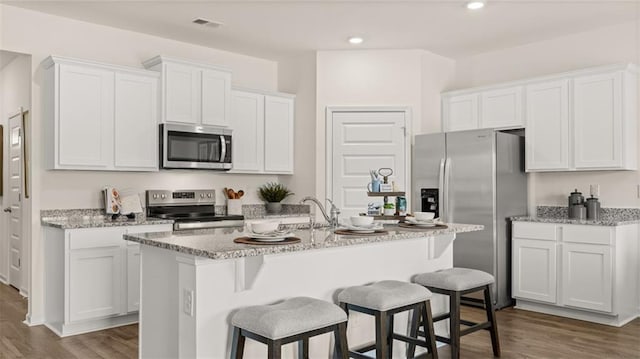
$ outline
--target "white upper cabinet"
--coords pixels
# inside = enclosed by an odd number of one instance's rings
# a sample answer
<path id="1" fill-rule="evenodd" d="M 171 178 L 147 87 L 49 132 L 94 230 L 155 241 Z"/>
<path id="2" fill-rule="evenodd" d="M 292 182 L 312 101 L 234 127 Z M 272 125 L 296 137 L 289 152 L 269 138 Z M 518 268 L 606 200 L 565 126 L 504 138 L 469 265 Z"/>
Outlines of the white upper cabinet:
<path id="1" fill-rule="evenodd" d="M 157 92 L 158 84 L 158 79 L 153 77 L 145 77 L 128 74 L 116 74 L 115 81 L 115 151 L 115 167 L 121 169 L 131 168 L 136 169 L 148 168 L 150 170 L 157 170 L 158 164 L 158 137 L 157 133 L 158 109 L 158 96 Z"/>
<path id="2" fill-rule="evenodd" d="M 524 127 L 522 103 L 523 91 L 521 86 L 481 92 L 481 105 L 480 128 Z"/>
<path id="3" fill-rule="evenodd" d="M 231 125 L 233 129 L 233 171 L 242 171 L 259 172 L 263 170 L 264 164 L 264 95 L 256 93 L 243 91 L 232 91 L 232 118 Z"/>
<path id="4" fill-rule="evenodd" d="M 261 92 L 249 90 L 233 90 L 232 95 L 231 126 L 233 130 L 233 173 L 258 173 L 281 174 L 293 174 L 294 127 L 294 96 L 287 94 L 266 94 Z"/>
<path id="5" fill-rule="evenodd" d="M 293 173 L 294 147 L 294 99 L 275 96 L 265 96 L 265 158 L 264 162 L 265 166 L 265 172 L 276 173 Z"/>
<path id="6" fill-rule="evenodd" d="M 445 132 L 468 130 L 479 128 L 478 116 L 479 112 L 478 103 L 478 93 L 469 95 L 443 96 L 443 127 Z"/>
<path id="7" fill-rule="evenodd" d="M 488 128 L 526 128 L 526 172 L 614 170 L 634 170 L 638 169 L 637 146 L 637 68 L 634 64 L 597 67 L 485 87 L 452 91 L 442 94 L 442 120 L 444 132 Z"/>
<path id="8" fill-rule="evenodd" d="M 529 85 L 526 89 L 526 96 L 527 100 L 526 107 L 526 166 L 528 170 L 569 170 L 569 80 L 564 80 L 554 81 Z"/>
<path id="9" fill-rule="evenodd" d="M 56 57 L 50 57 L 43 62 L 45 70 L 44 90 L 45 139 L 47 148 L 48 167 L 52 169 L 87 170 L 148 171 L 158 170 L 157 140 L 158 126 L 157 93 L 159 76 L 155 72 L 80 60 Z"/>
<path id="10" fill-rule="evenodd" d="M 630 163 L 629 158 L 625 158 L 627 152 L 624 148 L 627 144 L 624 137 L 624 130 L 634 131 L 634 127 L 629 126 L 631 121 L 624 118 L 623 82 L 623 72 L 617 72 L 578 77 L 573 80 L 573 99 L 575 140 L 574 145 L 576 169 L 592 169 L 625 168 L 634 169 L 638 164 Z"/>
<path id="11" fill-rule="evenodd" d="M 230 122 L 231 90 L 231 71 L 221 67 L 161 56 L 157 56 L 144 62 L 144 66 L 148 69 L 161 72 L 162 122 L 190 123 L 195 125 L 228 126 Z"/>
<path id="12" fill-rule="evenodd" d="M 110 151 L 113 147 L 111 142 L 113 138 L 113 118 L 114 72 L 106 70 L 72 64 L 62 64 L 58 67 L 57 86 L 52 84 L 51 91 L 56 91 L 55 97 L 58 101 L 54 105 L 56 127 L 54 135 L 57 145 L 54 149 L 56 153 L 56 163 L 60 168 L 105 169 L 110 166 L 112 159 Z"/>
<path id="13" fill-rule="evenodd" d="M 163 120 L 174 122 L 197 124 L 199 121 L 199 102 L 200 72 L 195 68 L 178 64 L 169 63 L 164 66 L 162 91 L 163 97 Z"/>
<path id="14" fill-rule="evenodd" d="M 229 126 L 231 93 L 231 73 L 222 71 L 202 70 L 202 124 L 220 126 Z"/>

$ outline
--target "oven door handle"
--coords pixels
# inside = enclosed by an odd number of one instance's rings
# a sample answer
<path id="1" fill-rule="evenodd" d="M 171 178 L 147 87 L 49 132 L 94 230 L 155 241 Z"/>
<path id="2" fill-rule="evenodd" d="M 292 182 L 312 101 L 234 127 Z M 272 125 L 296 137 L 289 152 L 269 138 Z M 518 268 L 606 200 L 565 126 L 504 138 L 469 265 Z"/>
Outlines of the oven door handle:
<path id="1" fill-rule="evenodd" d="M 221 147 L 221 153 L 219 162 L 222 163 L 224 163 L 225 157 L 226 159 L 227 145 L 224 135 L 220 135 Z"/>

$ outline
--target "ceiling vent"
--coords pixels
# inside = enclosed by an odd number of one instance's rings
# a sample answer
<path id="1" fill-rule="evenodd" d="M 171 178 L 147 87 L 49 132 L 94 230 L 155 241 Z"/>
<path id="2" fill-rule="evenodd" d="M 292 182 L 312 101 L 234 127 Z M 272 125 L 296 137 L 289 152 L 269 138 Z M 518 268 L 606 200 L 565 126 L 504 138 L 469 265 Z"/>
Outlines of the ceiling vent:
<path id="1" fill-rule="evenodd" d="M 213 28 L 218 28 L 222 26 L 223 24 L 224 23 L 220 22 L 198 17 L 191 21 L 196 24 L 205 26 Z"/>

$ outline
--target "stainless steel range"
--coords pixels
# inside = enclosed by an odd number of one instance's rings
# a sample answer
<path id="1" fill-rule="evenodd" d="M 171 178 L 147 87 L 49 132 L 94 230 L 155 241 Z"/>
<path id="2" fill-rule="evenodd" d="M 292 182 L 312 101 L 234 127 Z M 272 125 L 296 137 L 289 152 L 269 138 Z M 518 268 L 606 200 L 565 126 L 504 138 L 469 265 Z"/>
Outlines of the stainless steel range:
<path id="1" fill-rule="evenodd" d="M 174 220 L 174 230 L 179 230 L 209 228 L 232 227 L 244 226 L 244 216 L 240 215 L 216 215 L 214 210 L 215 206 L 215 190 L 181 190 L 177 191 L 163 190 L 146 190 L 146 209 L 147 217 L 161 218 Z"/>

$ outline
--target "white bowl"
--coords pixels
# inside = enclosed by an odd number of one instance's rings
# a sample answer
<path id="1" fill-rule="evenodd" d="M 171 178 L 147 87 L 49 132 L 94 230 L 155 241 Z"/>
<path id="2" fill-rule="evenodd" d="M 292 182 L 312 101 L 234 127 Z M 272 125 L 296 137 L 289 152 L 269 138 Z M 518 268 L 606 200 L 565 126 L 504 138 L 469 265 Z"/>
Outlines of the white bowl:
<path id="1" fill-rule="evenodd" d="M 434 219 L 435 215 L 435 213 L 431 212 L 413 212 L 413 214 L 416 220 L 421 221 L 425 221 Z"/>
<path id="2" fill-rule="evenodd" d="M 259 222 L 255 222 L 249 223 L 249 228 L 252 232 L 257 233 L 266 233 L 273 232 L 277 230 L 281 222 L 277 221 L 261 221 Z"/>
<path id="3" fill-rule="evenodd" d="M 352 225 L 357 226 L 365 226 L 370 225 L 372 224 L 374 219 L 373 217 L 365 216 L 351 216 L 350 219 Z"/>

